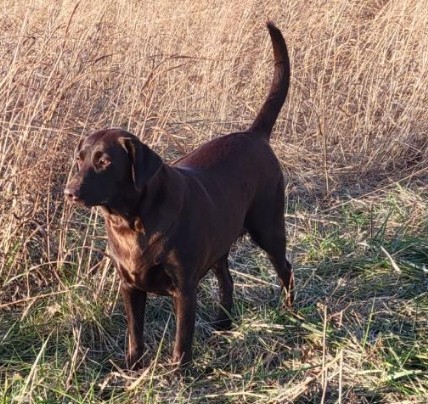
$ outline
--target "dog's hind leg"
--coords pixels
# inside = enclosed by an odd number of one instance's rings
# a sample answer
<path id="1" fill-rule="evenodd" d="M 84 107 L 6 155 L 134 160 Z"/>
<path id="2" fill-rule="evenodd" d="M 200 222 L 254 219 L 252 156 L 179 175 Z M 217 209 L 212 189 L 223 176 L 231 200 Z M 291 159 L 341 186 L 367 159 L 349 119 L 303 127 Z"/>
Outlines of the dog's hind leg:
<path id="1" fill-rule="evenodd" d="M 254 242 L 267 253 L 269 259 L 273 265 L 280 280 L 281 286 L 286 292 L 285 306 L 292 306 L 294 299 L 294 275 L 292 267 L 285 255 L 286 251 L 286 241 L 283 212 L 284 200 L 282 183 L 274 194 L 266 195 L 262 200 L 258 200 L 253 206 L 248 213 L 245 222 L 245 226 Z"/>
<path id="2" fill-rule="evenodd" d="M 220 306 L 217 317 L 211 325 L 217 330 L 226 330 L 230 329 L 232 324 L 231 317 L 231 312 L 233 304 L 233 280 L 228 268 L 228 253 L 214 264 L 213 269 L 218 281 L 220 300 Z"/>

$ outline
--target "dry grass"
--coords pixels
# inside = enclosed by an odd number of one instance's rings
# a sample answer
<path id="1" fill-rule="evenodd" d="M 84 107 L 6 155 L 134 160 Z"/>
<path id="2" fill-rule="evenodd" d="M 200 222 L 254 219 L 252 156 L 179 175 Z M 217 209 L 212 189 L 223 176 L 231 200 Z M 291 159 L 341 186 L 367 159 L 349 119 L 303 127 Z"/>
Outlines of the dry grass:
<path id="1" fill-rule="evenodd" d="M 425 0 L 301 2 L 297 1 L 201 1 L 41 1 L 7 0 L 0 5 L 0 342 L 0 392 L 4 403 L 12 400 L 90 402 L 136 400 L 239 402 L 366 402 L 423 401 L 428 393 L 428 304 L 424 266 L 428 261 L 427 177 L 428 155 L 428 30 Z M 94 129 L 115 126 L 129 129 L 169 160 L 218 135 L 248 127 L 265 96 L 272 72 L 270 41 L 263 24 L 269 17 L 283 30 L 291 53 L 293 75 L 289 98 L 277 124 L 272 143 L 283 164 L 288 180 L 286 215 L 289 226 L 291 252 L 297 271 L 298 293 L 296 313 L 283 313 L 277 306 L 276 281 L 264 257 L 245 240 L 238 244 L 231 260 L 236 282 L 237 324 L 232 333 L 213 334 L 205 322 L 214 311 L 215 285 L 210 277 L 202 286 L 195 349 L 195 371 L 184 380 L 172 375 L 166 364 L 173 336 L 168 299 L 151 301 L 149 341 L 150 353 L 158 361 L 143 374 L 124 373 L 120 369 L 125 327 L 114 268 L 103 254 L 105 246 L 104 228 L 97 211 L 77 210 L 63 203 L 62 190 L 72 169 L 72 153 L 78 139 Z"/>

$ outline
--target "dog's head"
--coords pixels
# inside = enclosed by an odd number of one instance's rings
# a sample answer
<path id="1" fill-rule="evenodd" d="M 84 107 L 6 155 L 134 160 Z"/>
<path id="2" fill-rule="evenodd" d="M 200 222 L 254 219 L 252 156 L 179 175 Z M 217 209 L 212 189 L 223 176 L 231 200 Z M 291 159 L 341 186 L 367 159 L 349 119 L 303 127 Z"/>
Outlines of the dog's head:
<path id="1" fill-rule="evenodd" d="M 68 183 L 64 191 L 65 196 L 71 201 L 83 204 L 88 207 L 95 206 L 102 206 L 111 207 L 131 193 L 139 194 L 150 179 L 156 174 L 163 164 L 159 156 L 132 134 L 122 130 L 114 129 L 109 129 L 96 132 L 88 136 L 79 143 L 76 153 L 78 172 Z"/>

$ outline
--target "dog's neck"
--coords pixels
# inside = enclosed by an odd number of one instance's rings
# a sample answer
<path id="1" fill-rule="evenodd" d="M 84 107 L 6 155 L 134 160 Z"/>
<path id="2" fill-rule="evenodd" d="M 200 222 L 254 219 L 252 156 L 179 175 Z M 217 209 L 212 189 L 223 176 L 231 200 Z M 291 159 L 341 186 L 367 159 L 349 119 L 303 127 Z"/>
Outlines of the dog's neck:
<path id="1" fill-rule="evenodd" d="M 120 189 L 120 194 L 109 199 L 108 202 L 98 205 L 100 208 L 102 213 L 106 220 L 122 225 L 129 224 L 130 227 L 133 227 L 132 224 L 135 220 L 138 214 L 138 207 L 141 197 L 141 193 L 136 190 L 132 182 L 128 182 L 130 183 Z"/>
<path id="2" fill-rule="evenodd" d="M 121 196 L 121 204 L 117 205 L 113 202 L 106 206 L 101 207 L 104 216 L 108 225 L 115 227 L 125 227 L 132 231 L 146 234 L 149 238 L 154 234 L 162 234 L 166 233 L 176 220 L 183 206 L 184 196 L 184 188 L 182 185 L 183 178 L 171 167 L 167 165 L 163 165 L 156 175 L 151 178 L 141 191 L 137 191 L 133 188 L 128 190 L 124 190 Z M 126 203 L 123 203 L 123 197 L 126 197 Z"/>

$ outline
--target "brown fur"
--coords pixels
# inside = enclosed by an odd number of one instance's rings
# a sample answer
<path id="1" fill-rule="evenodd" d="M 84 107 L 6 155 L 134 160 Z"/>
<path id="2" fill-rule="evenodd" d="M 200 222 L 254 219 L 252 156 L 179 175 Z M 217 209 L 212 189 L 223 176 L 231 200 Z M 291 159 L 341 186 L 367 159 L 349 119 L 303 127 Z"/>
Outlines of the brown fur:
<path id="1" fill-rule="evenodd" d="M 192 357 L 191 345 L 194 331 L 197 284 L 211 268 L 219 281 L 221 309 L 213 324 L 218 330 L 231 327 L 231 318 L 233 282 L 227 267 L 227 257 L 231 245 L 244 231 L 248 231 L 254 241 L 266 251 L 287 293 L 286 304 L 291 306 L 293 299 L 293 274 L 290 263 L 285 258 L 285 238 L 283 212 L 284 204 L 284 183 L 279 163 L 268 142 L 272 128 L 286 97 L 289 85 L 290 71 L 287 49 L 281 33 L 272 23 L 268 23 L 275 56 L 274 77 L 269 95 L 250 129 L 245 132 L 223 136 L 203 145 L 171 166 L 164 163 L 159 156 L 130 133 L 117 129 L 109 129 L 96 132 L 84 139 L 77 150 L 79 173 L 66 185 L 65 194 L 69 200 L 90 206 L 101 206 L 106 222 L 109 245 L 121 278 L 121 290 L 127 315 L 129 344 L 127 358 L 129 366 L 138 366 L 144 352 L 143 341 L 144 315 L 147 292 L 173 297 L 177 326 L 173 361 L 182 364 L 189 363 Z"/>

